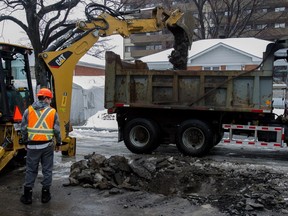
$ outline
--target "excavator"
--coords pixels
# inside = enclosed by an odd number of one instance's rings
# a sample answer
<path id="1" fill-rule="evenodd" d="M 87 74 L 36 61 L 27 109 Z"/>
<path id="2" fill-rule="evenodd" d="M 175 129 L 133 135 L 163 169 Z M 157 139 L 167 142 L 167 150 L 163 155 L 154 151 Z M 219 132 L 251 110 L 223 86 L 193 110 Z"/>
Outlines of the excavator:
<path id="1" fill-rule="evenodd" d="M 71 132 L 70 116 L 73 78 L 73 73 L 77 63 L 100 38 L 118 34 L 125 38 L 135 33 L 157 32 L 167 27 L 173 34 L 175 39 L 174 44 L 175 51 L 179 53 L 188 54 L 188 48 L 191 47 L 194 28 L 193 16 L 191 12 L 183 12 L 179 9 L 167 10 L 160 6 L 148 10 L 151 12 L 149 18 L 141 18 L 141 13 L 147 14 L 147 9 L 142 9 L 130 11 L 122 11 L 114 10 L 101 4 L 91 3 L 86 6 L 85 13 L 87 20 L 77 22 L 75 28 L 68 32 L 53 43 L 37 57 L 43 61 L 47 71 L 48 88 L 53 92 L 53 97 L 52 106 L 58 111 L 60 123 L 62 140 L 63 145 L 61 147 L 62 154 L 72 156 L 76 154 L 76 139 L 68 134 Z M 0 172 L 8 163 L 12 158 L 18 155 L 23 155 L 24 147 L 21 142 L 21 135 L 19 125 L 21 121 L 23 112 L 34 100 L 34 96 L 32 86 L 31 73 L 29 69 L 29 60 L 28 56 L 32 51 L 31 49 L 16 45 L 0 43 L 0 57 L 2 64 L 0 64 L 0 80 L 1 84 L 0 91 Z M 23 64 L 21 70 L 23 76 L 19 79 L 13 76 L 17 67 L 12 65 L 18 62 Z M 176 69 L 181 67 L 176 56 L 173 60 L 173 54 L 172 52 L 170 61 Z M 15 94 L 19 95 L 19 99 L 15 96 L 12 98 L 18 103 L 12 103 L 8 91 L 12 88 Z M 177 44 L 178 40 L 182 45 Z M 132 16 L 136 14 L 136 19 Z"/>

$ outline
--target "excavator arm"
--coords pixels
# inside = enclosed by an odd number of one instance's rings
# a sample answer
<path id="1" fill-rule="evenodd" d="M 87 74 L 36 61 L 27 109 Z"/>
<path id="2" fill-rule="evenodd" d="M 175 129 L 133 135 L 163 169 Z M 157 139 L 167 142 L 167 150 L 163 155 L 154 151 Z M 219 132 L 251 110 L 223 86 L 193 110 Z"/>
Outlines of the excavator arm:
<path id="1" fill-rule="evenodd" d="M 102 5 L 92 3 L 87 6 L 85 10 L 87 21 L 81 21 L 77 23 L 75 28 L 59 39 L 38 56 L 44 61 L 51 78 L 51 86 L 53 90 L 55 100 L 54 103 L 59 115 L 61 130 L 61 134 L 63 143 L 68 143 L 62 148 L 62 152 L 67 151 L 69 156 L 75 154 L 75 139 L 69 136 L 70 128 L 70 116 L 72 92 L 73 75 L 75 67 L 80 58 L 87 53 L 90 48 L 97 42 L 99 38 L 118 34 L 125 38 L 134 33 L 155 32 L 167 28 L 174 34 L 175 39 L 181 35 L 182 39 L 187 45 L 187 50 L 191 46 L 194 27 L 192 13 L 184 13 L 177 9 L 172 11 L 167 11 L 161 7 L 153 8 L 151 17 L 147 18 L 123 18 L 125 16 L 137 13 L 141 14 L 142 10 L 123 12 L 116 11 Z M 100 11 L 99 15 L 95 14 Z"/>

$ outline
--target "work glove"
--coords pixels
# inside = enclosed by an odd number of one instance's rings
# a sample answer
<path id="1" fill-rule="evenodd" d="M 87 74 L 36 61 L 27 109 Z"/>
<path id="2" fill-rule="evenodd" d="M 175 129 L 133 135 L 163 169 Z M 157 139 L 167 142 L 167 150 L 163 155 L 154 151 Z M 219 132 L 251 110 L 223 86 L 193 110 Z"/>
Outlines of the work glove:
<path id="1" fill-rule="evenodd" d="M 27 150 L 28 140 L 25 140 L 22 138 L 19 139 L 19 144 L 22 145 L 26 146 L 25 147 L 25 150 Z"/>
<path id="2" fill-rule="evenodd" d="M 28 143 L 28 140 L 25 140 L 21 138 L 19 140 L 19 144 L 21 145 L 25 145 L 25 147 Z"/>

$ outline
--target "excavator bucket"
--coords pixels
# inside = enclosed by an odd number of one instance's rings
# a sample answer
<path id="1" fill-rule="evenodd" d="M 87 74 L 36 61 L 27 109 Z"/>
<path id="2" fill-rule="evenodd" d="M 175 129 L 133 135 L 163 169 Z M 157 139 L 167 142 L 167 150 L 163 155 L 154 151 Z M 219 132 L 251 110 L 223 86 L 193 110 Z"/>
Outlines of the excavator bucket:
<path id="1" fill-rule="evenodd" d="M 191 48 L 193 37 L 195 25 L 194 18 L 192 14 L 192 12 L 186 11 L 181 18 L 177 21 L 176 25 L 183 29 L 189 41 L 189 47 L 191 50 Z"/>
<path id="2" fill-rule="evenodd" d="M 167 25 L 169 30 L 173 33 L 174 37 L 174 43 L 173 47 L 174 49 L 169 57 L 169 62 L 173 65 L 173 69 L 178 70 L 187 70 L 188 51 L 191 47 L 192 43 L 193 33 L 195 24 L 194 23 L 194 19 L 192 13 L 188 11 L 187 11 L 183 14 L 179 15 L 179 17 L 177 17 L 177 21 L 171 20 L 175 17 L 173 16 L 172 15 L 170 21 L 169 19 Z"/>

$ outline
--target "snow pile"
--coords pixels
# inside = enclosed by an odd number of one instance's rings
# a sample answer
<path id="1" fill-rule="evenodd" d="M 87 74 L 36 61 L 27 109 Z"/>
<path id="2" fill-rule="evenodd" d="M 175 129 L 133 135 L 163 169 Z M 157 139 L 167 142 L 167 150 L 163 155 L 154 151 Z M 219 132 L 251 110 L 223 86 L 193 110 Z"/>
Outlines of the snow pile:
<path id="1" fill-rule="evenodd" d="M 80 86 L 85 89 L 90 89 L 94 87 L 100 87 L 104 88 L 105 80 L 105 76 L 74 76 L 73 79 L 73 83 L 74 83 Z"/>
<path id="2" fill-rule="evenodd" d="M 273 113 L 274 113 L 279 116 L 279 115 L 283 115 L 284 113 L 284 109 L 273 109 Z"/>
<path id="3" fill-rule="evenodd" d="M 84 125 L 83 127 L 93 127 L 109 129 L 117 129 L 117 125 L 116 116 L 115 114 L 109 114 L 108 115 L 107 110 L 101 110 L 103 111 L 98 111 L 95 115 L 91 116 Z"/>

